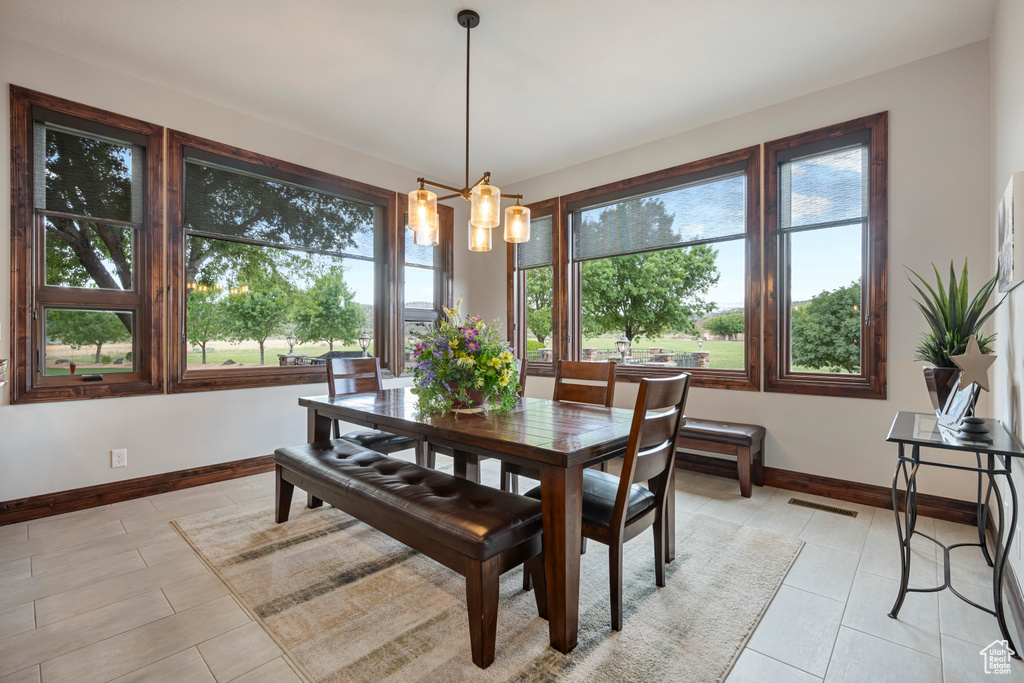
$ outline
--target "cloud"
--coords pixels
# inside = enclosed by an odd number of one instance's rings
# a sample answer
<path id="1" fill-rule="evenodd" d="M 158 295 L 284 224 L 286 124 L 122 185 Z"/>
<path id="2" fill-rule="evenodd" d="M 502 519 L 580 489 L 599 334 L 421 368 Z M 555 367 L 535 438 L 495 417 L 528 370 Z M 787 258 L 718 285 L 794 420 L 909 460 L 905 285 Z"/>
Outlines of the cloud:
<path id="1" fill-rule="evenodd" d="M 863 169 L 863 160 L 867 150 L 863 147 L 857 147 L 827 154 L 807 159 L 801 162 L 818 166 L 824 166 L 838 170 L 861 173 Z"/>
<path id="2" fill-rule="evenodd" d="M 795 223 L 802 221 L 806 217 L 813 216 L 826 211 L 834 202 L 824 197 L 812 195 L 805 195 L 793 194 L 791 201 L 791 220 Z"/>

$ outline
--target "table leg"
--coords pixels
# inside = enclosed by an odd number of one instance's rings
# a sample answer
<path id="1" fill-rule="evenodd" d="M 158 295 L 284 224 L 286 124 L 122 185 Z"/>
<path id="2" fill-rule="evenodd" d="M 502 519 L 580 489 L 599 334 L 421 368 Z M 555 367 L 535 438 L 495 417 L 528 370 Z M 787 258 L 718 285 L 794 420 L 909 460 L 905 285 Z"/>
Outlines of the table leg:
<path id="1" fill-rule="evenodd" d="M 331 439 L 331 429 L 332 419 L 318 413 L 315 408 L 307 408 L 307 439 L 309 443 L 314 443 L 328 441 Z"/>
<path id="2" fill-rule="evenodd" d="M 893 619 L 897 618 L 909 587 L 911 555 L 910 544 L 916 521 L 916 477 L 919 461 L 919 447 L 915 445 L 912 451 L 912 464 L 909 474 L 907 470 L 908 462 L 905 456 L 902 442 L 899 446 L 899 455 L 892 486 L 892 498 L 901 555 L 901 575 L 900 586 L 897 598 L 889 615 Z M 902 521 L 899 506 L 899 480 L 901 472 L 905 483 L 904 510 Z"/>
<path id="3" fill-rule="evenodd" d="M 1006 623 L 1003 607 L 1002 593 L 1003 581 L 1007 559 L 1016 529 L 1017 517 L 1017 500 L 1015 488 L 1009 472 L 1004 475 L 1010 495 L 1010 514 L 1009 527 L 1004 526 L 1002 499 L 999 488 L 995 484 L 993 472 L 995 468 L 995 456 L 990 454 L 988 464 L 990 483 L 990 491 L 994 492 L 999 511 L 998 516 L 998 525 L 995 546 L 993 585 L 994 606 L 997 619 L 1002 635 L 1006 639 L 1008 648 L 1015 653 L 1015 659 L 1021 659 Z M 1002 537 L 1008 527 L 1009 532 L 1005 546 L 1002 542 Z"/>
<path id="4" fill-rule="evenodd" d="M 453 450 L 454 466 L 454 475 L 459 478 L 475 482 L 480 484 L 479 456 L 473 453 L 457 450 Z"/>
<path id="5" fill-rule="evenodd" d="M 547 604 L 551 646 L 567 654 L 577 645 L 579 608 L 581 521 L 582 513 L 582 468 L 545 467 L 541 473 L 541 498 L 543 515 L 544 567 L 548 593 Z"/>
<path id="6" fill-rule="evenodd" d="M 990 567 L 994 567 L 994 560 L 988 548 L 986 536 L 986 520 L 988 519 L 989 505 L 992 494 L 992 489 L 995 484 L 991 474 L 988 478 L 988 486 L 983 496 L 984 467 L 983 467 L 980 453 L 976 453 L 976 460 L 978 468 L 977 522 L 979 541 L 984 558 Z"/>

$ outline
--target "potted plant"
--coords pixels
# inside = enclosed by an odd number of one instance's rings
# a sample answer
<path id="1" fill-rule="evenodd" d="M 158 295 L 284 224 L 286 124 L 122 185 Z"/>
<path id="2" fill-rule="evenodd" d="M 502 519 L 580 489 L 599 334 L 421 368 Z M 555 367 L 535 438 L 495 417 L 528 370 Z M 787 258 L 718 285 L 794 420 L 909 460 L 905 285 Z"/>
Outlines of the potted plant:
<path id="1" fill-rule="evenodd" d="M 478 316 L 470 316 L 463 321 L 459 309 L 461 297 L 454 310 L 444 309 L 445 318 L 434 328 L 422 335 L 420 342 L 414 346 L 415 367 L 413 393 L 417 396 L 419 410 L 429 413 L 448 412 L 454 409 L 479 409 L 486 406 L 499 411 L 511 410 L 518 396 L 518 375 L 516 363 L 508 342 L 501 338 L 496 327 L 486 325 Z"/>
<path id="2" fill-rule="evenodd" d="M 942 410 L 949 394 L 956 386 L 959 370 L 949 357 L 964 354 L 970 336 L 975 336 L 982 354 L 990 353 L 995 334 L 985 337 L 980 334 L 981 327 L 1004 301 L 999 301 L 985 312 L 985 309 L 998 281 L 999 273 L 983 285 L 972 298 L 968 293 L 968 269 L 966 260 L 958 283 L 951 260 L 948 289 L 934 264 L 935 287 L 911 269 L 907 268 L 925 289 L 908 277 L 923 300 L 914 300 L 931 329 L 923 335 L 916 349 L 914 359 L 931 363 L 930 367 L 924 367 L 925 380 L 934 409 Z"/>

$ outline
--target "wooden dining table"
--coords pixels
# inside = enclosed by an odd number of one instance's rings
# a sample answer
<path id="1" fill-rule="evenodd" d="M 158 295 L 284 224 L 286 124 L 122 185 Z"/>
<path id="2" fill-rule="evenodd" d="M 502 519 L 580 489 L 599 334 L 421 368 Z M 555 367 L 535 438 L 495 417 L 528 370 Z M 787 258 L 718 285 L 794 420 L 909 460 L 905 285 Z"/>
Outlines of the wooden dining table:
<path id="1" fill-rule="evenodd" d="M 444 414 L 422 414 L 416 407 L 416 396 L 408 386 L 371 393 L 300 398 L 298 403 L 307 409 L 309 442 L 329 441 L 333 419 L 411 437 L 450 448 L 455 456 L 455 476 L 478 480 L 480 457 L 491 457 L 540 470 L 548 615 L 551 646 L 566 654 L 577 645 L 579 604 L 582 489 L 583 469 L 618 455 L 626 446 L 634 411 L 533 398 L 521 398 L 511 412 L 499 413 L 493 411 Z M 674 506 L 670 501 L 667 515 L 665 553 L 668 563 L 674 558 Z"/>

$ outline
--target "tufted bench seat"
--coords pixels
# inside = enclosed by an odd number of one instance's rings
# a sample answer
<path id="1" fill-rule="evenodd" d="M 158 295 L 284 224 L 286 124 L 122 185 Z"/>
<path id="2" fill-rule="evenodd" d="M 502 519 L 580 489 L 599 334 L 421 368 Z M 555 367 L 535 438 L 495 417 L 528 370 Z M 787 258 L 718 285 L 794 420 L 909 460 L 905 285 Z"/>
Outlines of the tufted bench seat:
<path id="1" fill-rule="evenodd" d="M 763 426 L 749 424 L 707 420 L 686 417 L 677 437 L 677 449 L 691 449 L 736 456 L 741 495 L 749 498 L 751 494 L 751 483 L 764 486 L 763 450 L 766 431 Z M 677 450 L 677 464 L 685 467 L 689 459 L 686 454 Z"/>
<path id="2" fill-rule="evenodd" d="M 530 566 L 535 581 L 543 583 L 543 568 L 540 564 L 542 522 L 540 502 L 512 494 L 373 452 L 349 441 L 338 439 L 277 449 L 274 456 L 277 476 L 276 520 L 279 524 L 287 520 L 295 485 L 307 491 L 313 508 L 324 501 L 465 576 L 473 662 L 484 669 L 494 660 L 498 597 L 498 579 L 501 574 L 535 557 Z M 535 592 L 540 616 L 546 616 L 546 594 L 542 587 Z"/>

